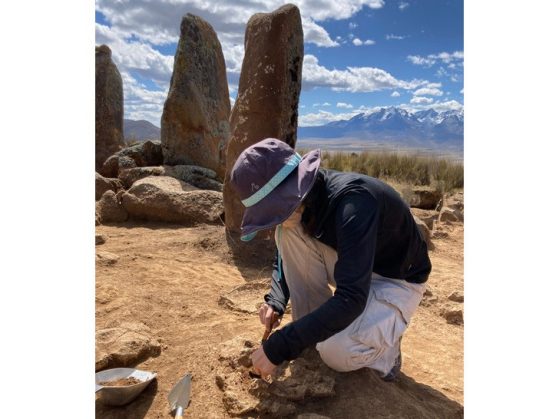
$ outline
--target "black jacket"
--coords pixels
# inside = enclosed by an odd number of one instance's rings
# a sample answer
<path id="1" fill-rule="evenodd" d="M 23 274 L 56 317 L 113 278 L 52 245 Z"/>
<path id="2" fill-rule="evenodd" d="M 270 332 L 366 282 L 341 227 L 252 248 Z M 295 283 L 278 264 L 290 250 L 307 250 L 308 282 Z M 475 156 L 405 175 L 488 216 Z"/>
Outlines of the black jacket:
<path id="1" fill-rule="evenodd" d="M 426 243 L 415 222 L 408 206 L 394 189 L 377 179 L 364 175 L 320 169 L 325 182 L 318 192 L 318 204 L 315 211 L 316 221 L 314 237 L 337 251 L 338 257 L 334 271 L 336 290 L 331 298 L 314 311 L 272 334 L 264 344 L 264 351 L 271 362 L 277 365 L 284 361 L 297 358 L 304 349 L 328 338 L 349 326 L 364 310 L 369 292 L 372 272 L 391 278 L 400 279 L 415 283 L 422 283 L 426 281 L 431 270 Z M 264 299 L 282 315 L 289 298 L 289 291 L 284 279 L 278 277 L 277 260 L 274 266 L 271 291 Z"/>

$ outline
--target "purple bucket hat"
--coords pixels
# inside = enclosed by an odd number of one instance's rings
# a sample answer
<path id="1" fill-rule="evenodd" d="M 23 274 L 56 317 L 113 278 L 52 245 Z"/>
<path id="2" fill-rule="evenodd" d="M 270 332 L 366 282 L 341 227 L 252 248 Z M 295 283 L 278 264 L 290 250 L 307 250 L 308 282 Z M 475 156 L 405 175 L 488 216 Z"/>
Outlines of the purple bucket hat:
<path id="1" fill-rule="evenodd" d="M 314 183 L 321 161 L 319 149 L 313 150 L 302 157 L 287 144 L 277 139 L 268 138 L 249 147 L 242 152 L 232 168 L 230 180 L 232 185 L 246 208 L 243 217 L 241 225 L 241 240 L 246 241 L 252 240 L 258 231 L 276 226 L 286 220 L 299 206 L 310 190 Z"/>

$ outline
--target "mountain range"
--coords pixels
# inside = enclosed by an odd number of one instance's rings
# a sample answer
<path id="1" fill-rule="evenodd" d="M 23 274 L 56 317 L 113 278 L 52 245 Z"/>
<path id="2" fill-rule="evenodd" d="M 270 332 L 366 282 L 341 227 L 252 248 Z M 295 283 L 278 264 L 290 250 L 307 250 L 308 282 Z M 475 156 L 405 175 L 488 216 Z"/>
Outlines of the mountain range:
<path id="1" fill-rule="evenodd" d="M 128 142 L 133 141 L 158 140 L 160 139 L 160 128 L 159 128 L 150 122 L 145 120 L 136 120 L 124 119 L 123 130 L 124 139 Z"/>
<path id="2" fill-rule="evenodd" d="M 431 149 L 435 150 L 452 149 L 456 151 L 463 151 L 464 124 L 464 110 L 453 110 L 438 112 L 434 108 L 413 112 L 398 107 L 384 107 L 368 113 L 360 113 L 347 120 L 334 121 L 322 126 L 298 127 L 298 139 L 304 144 L 321 144 L 338 147 L 343 148 L 345 144 L 353 144 L 360 143 L 363 148 L 380 144 L 387 147 L 400 146 L 421 149 Z M 145 120 L 136 120 L 124 119 L 124 136 L 127 141 L 144 141 L 148 139 L 160 139 L 160 128 Z"/>
<path id="3" fill-rule="evenodd" d="M 392 143 L 409 146 L 424 147 L 449 146 L 453 148 L 463 148 L 464 124 L 464 110 L 452 110 L 440 112 L 433 109 L 428 109 L 412 113 L 401 108 L 389 107 L 378 109 L 370 113 L 360 113 L 348 120 L 334 121 L 322 126 L 298 127 L 298 139 L 322 139 L 355 140 L 377 142 Z"/>

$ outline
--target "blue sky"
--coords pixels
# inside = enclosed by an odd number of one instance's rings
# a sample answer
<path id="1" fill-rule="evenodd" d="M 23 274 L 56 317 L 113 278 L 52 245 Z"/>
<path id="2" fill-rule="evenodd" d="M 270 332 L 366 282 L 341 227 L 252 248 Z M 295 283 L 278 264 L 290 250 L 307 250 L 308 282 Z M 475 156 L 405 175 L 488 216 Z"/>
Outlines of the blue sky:
<path id="1" fill-rule="evenodd" d="M 335 0 L 303 0 L 292 2 L 300 8 L 305 36 L 302 92 L 300 97 L 299 126 L 317 125 L 350 117 L 362 112 L 371 112 L 382 106 L 397 106 L 413 111 L 431 107 L 437 110 L 463 109 L 463 0 Z M 128 0 L 114 1 L 96 0 L 96 44 L 106 43 L 113 51 L 113 58 L 123 76 L 125 118 L 146 119 L 159 127 L 162 108 L 168 91 L 181 18 L 185 13 L 192 13 L 205 19 L 215 28 L 225 56 L 231 101 L 235 101 L 243 54 L 244 31 L 247 20 L 256 12 L 271 12 L 284 3 L 276 0 L 257 0 L 209 2 L 202 0 L 177 1 L 169 0 Z"/>

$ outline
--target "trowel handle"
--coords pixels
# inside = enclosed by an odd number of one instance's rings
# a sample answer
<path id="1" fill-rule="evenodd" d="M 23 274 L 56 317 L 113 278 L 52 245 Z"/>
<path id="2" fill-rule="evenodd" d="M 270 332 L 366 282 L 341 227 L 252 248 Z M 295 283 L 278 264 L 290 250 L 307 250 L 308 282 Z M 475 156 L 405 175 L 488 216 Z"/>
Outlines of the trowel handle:
<path id="1" fill-rule="evenodd" d="M 175 419 L 182 419 L 183 417 L 183 407 L 179 406 L 176 408 L 175 415 Z"/>

